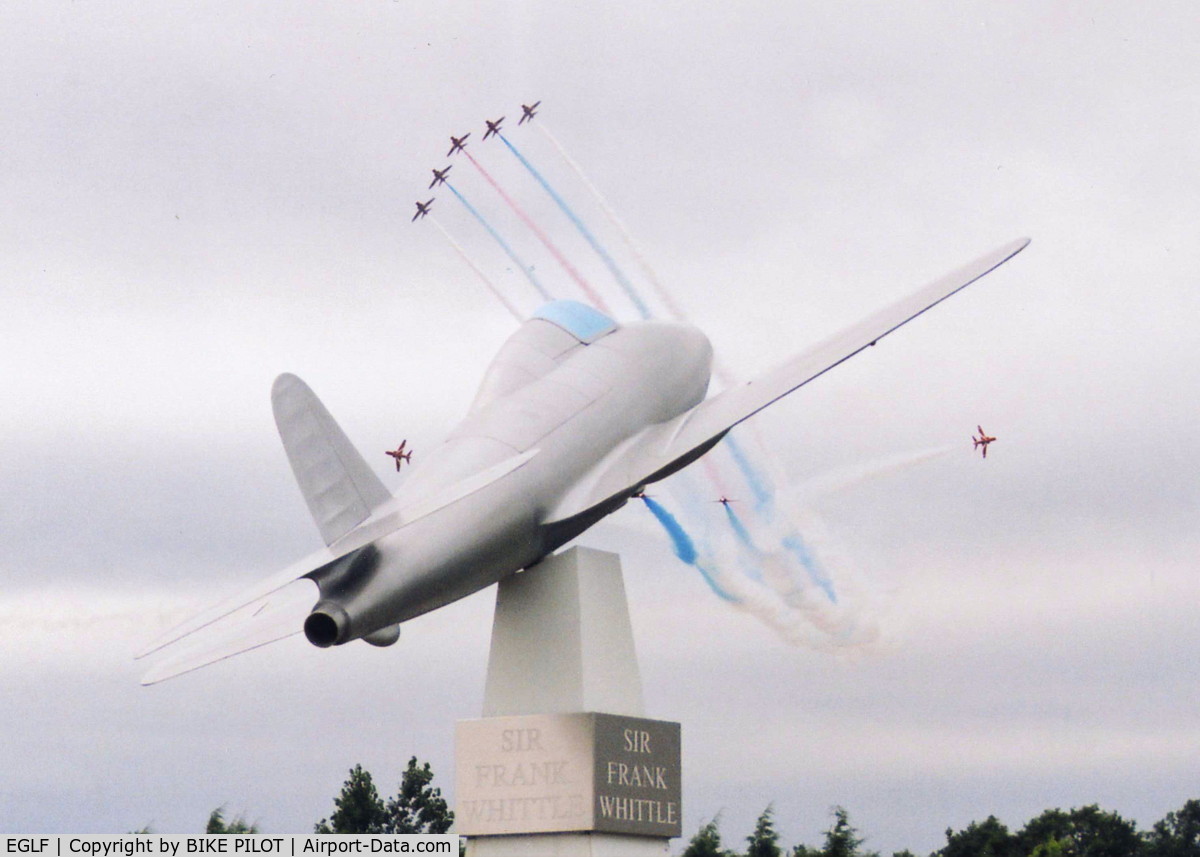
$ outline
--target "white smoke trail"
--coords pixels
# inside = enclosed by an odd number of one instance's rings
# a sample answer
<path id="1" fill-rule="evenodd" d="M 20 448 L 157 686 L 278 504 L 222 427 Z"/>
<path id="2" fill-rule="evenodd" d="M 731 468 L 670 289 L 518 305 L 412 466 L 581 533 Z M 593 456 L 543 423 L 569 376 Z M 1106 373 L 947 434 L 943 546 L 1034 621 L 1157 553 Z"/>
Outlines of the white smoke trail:
<path id="1" fill-rule="evenodd" d="M 523 317 L 517 309 L 503 294 L 500 290 L 483 272 L 468 255 L 464 249 L 434 216 L 430 214 L 427 218 L 432 221 L 457 253 L 489 290 L 493 295 L 515 319 L 519 323 L 523 322 Z"/>
<path id="2" fill-rule="evenodd" d="M 816 520 L 785 498 L 777 502 L 774 487 L 784 483 L 783 468 L 770 452 L 752 420 L 746 430 L 754 454 L 738 449 L 732 438 L 722 445 L 754 498 L 754 513 L 743 516 L 751 538 L 736 539 L 735 528 L 712 526 L 693 500 L 699 495 L 682 474 L 671 481 L 680 488 L 673 493 L 687 517 L 689 529 L 695 532 L 698 522 L 705 521 L 697 543 L 697 566 L 711 582 L 733 598 L 736 607 L 755 616 L 790 643 L 829 651 L 866 650 L 882 641 L 882 604 L 856 579 L 850 563 L 836 562 L 816 551 L 809 527 L 816 529 Z M 539 120 L 538 127 L 594 199 L 626 245 L 671 318 L 685 323 L 689 318 L 659 278 L 623 221 L 545 123 Z M 705 456 L 701 462 L 708 480 L 722 496 L 728 496 L 727 481 L 713 456 Z M 726 389 L 736 384 L 734 373 L 714 358 L 713 376 Z M 894 470 L 925 460 L 928 456 L 885 465 L 884 470 Z M 721 547 L 714 551 L 708 537 L 717 532 L 724 536 Z M 755 570 L 742 576 L 727 570 L 747 563 Z M 833 579 L 837 578 L 835 602 Z"/>
<path id="3" fill-rule="evenodd" d="M 844 657 L 861 657 L 879 650 L 885 641 L 883 605 L 847 575 L 839 574 L 839 602 L 832 603 L 820 588 L 811 583 L 795 556 L 785 549 L 762 550 L 756 544 L 781 545 L 780 533 L 756 516 L 745 522 L 752 531 L 752 540 L 737 539 L 732 528 L 721 525 L 722 509 L 719 515 L 705 508 L 708 504 L 699 500 L 693 478 L 685 472 L 673 477 L 667 487 L 678 509 L 687 520 L 698 553 L 694 564 L 734 609 L 752 616 L 789 644 Z"/>
<path id="4" fill-rule="evenodd" d="M 800 504 L 809 505 L 817 500 L 837 494 L 871 480 L 892 475 L 951 454 L 961 447 L 955 443 L 918 450 L 904 452 L 821 474 L 802 483 L 785 487 L 779 490 L 778 496 L 795 510 Z"/>
<path id="5" fill-rule="evenodd" d="M 663 286 L 630 232 L 595 185 L 590 180 L 576 161 L 569 155 L 564 147 L 541 120 L 535 124 L 594 198 L 607 218 L 617 231 L 624 243 L 654 289 L 656 294 L 674 320 L 684 320 L 685 315 L 669 293 Z"/>
<path id="6" fill-rule="evenodd" d="M 126 664 L 133 669 L 133 653 L 157 634 L 186 617 L 202 600 L 183 597 L 180 593 L 147 591 L 124 593 L 50 586 L 16 593 L 7 593 L 0 597 L 0 655 L 8 664 L 54 663 L 82 669 L 93 668 L 97 662 Z"/>

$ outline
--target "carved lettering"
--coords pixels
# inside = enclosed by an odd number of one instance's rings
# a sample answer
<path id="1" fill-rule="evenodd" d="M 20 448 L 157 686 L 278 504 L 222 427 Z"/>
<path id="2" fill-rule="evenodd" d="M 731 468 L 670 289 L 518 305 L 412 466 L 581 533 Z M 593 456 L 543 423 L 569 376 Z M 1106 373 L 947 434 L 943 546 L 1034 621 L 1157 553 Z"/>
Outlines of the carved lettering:
<path id="1" fill-rule="evenodd" d="M 477 788 L 502 788 L 523 786 L 570 785 L 570 778 L 566 775 L 569 762 L 561 760 L 519 763 L 515 765 L 475 765 L 475 784 Z"/>
<path id="2" fill-rule="evenodd" d="M 469 821 L 484 822 L 540 821 L 573 821 L 583 817 L 585 813 L 583 796 L 578 794 L 462 801 L 460 805 L 464 818 Z"/>
<path id="3" fill-rule="evenodd" d="M 663 801 L 659 800 L 600 795 L 601 817 L 621 821 L 668 825 L 677 824 L 679 817 L 678 803 L 674 801 Z"/>
<path id="4" fill-rule="evenodd" d="M 650 753 L 650 736 L 649 732 L 643 730 L 627 729 L 623 729 L 624 744 L 626 752 L 639 753 Z"/>
<path id="5" fill-rule="evenodd" d="M 544 752 L 541 742 L 540 730 L 536 728 L 502 730 L 501 747 L 503 752 Z"/>
<path id="6" fill-rule="evenodd" d="M 609 760 L 606 767 L 606 778 L 607 784 L 637 788 L 650 788 L 664 790 L 669 789 L 666 780 L 667 768 L 660 766 L 635 765 Z"/>

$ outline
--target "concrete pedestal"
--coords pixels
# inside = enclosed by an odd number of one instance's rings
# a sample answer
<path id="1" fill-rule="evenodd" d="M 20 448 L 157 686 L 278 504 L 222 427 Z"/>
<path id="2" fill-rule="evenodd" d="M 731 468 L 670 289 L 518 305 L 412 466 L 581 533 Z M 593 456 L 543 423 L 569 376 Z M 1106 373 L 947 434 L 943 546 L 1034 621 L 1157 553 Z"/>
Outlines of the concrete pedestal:
<path id="1" fill-rule="evenodd" d="M 642 687 L 618 555 L 578 546 L 560 555 L 550 557 L 531 569 L 505 579 L 498 586 L 483 710 L 483 717 L 595 711 L 641 717 L 644 710 Z"/>
<path id="2" fill-rule="evenodd" d="M 667 854 L 669 837 L 680 835 L 679 724 L 644 720 L 642 688 L 618 556 L 579 546 L 499 583 L 482 720 L 459 722 L 456 738 L 456 827 L 467 839 L 468 857 L 630 857 Z"/>

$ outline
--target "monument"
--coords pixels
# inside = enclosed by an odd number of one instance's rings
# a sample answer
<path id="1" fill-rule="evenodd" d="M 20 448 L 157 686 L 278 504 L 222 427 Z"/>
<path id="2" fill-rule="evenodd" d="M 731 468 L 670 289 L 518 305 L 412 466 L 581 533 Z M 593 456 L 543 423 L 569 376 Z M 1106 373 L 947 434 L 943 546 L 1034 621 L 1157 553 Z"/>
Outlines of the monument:
<path id="1" fill-rule="evenodd" d="M 667 854 L 668 839 L 681 835 L 680 724 L 644 718 L 643 695 L 619 560 L 615 554 L 577 546 L 499 582 L 482 718 L 458 722 L 456 733 L 456 831 L 467 837 L 467 854 L 473 857 L 617 857 Z"/>

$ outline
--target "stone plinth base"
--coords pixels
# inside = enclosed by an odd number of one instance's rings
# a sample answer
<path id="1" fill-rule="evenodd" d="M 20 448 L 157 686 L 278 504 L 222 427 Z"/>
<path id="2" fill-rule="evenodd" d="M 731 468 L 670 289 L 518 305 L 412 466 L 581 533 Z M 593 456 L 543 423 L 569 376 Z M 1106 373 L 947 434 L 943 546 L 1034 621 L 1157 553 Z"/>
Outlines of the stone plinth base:
<path id="1" fill-rule="evenodd" d="M 456 830 L 466 837 L 469 857 L 636 857 L 668 854 L 669 838 L 681 835 L 680 724 L 644 719 L 642 691 L 619 560 L 615 554 L 576 547 L 499 583 L 482 719 L 458 723 L 456 755 Z"/>
<path id="2" fill-rule="evenodd" d="M 669 840 L 603 833 L 558 833 L 553 834 L 475 837 L 466 839 L 466 857 L 658 857 L 669 854 Z"/>

